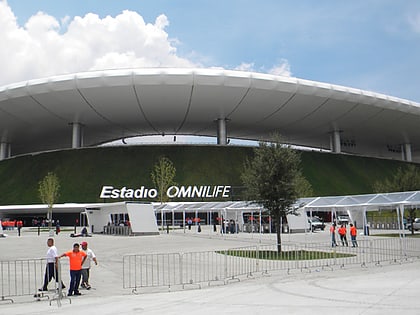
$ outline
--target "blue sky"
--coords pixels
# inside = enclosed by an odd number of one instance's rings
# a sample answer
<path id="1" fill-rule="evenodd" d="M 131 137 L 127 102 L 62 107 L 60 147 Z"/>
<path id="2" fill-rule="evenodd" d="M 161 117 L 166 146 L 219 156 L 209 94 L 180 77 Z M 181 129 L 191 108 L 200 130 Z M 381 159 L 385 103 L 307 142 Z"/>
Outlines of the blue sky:
<path id="1" fill-rule="evenodd" d="M 178 0 L 139 0 L 127 1 L 86 0 L 59 1 L 7 0 L 0 11 L 0 39 L 3 43 L 0 53 L 0 59 L 6 59 L 8 64 L 0 64 L 5 70 L 0 75 L 0 85 L 47 75 L 107 68 L 138 66 L 184 66 L 217 67 L 278 74 L 360 88 L 420 102 L 420 1 L 371 0 L 331 1 L 230 0 L 196 1 Z M 12 21 L 14 16 L 16 21 L 3 26 L 4 21 Z M 86 16 L 90 13 L 97 14 L 96 18 Z"/>

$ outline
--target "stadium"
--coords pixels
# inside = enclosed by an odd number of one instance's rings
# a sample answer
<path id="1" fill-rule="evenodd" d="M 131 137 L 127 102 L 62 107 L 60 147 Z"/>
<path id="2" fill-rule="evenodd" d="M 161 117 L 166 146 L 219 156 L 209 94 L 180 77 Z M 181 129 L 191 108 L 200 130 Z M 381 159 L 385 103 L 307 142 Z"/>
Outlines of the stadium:
<path id="1" fill-rule="evenodd" d="M 96 145 L 113 140 L 137 136 L 170 134 L 175 135 L 217 136 L 218 144 L 226 145 L 229 138 L 251 140 L 268 140 L 271 133 L 278 130 L 290 144 L 322 149 L 377 157 L 400 158 L 407 161 L 420 161 L 418 150 L 420 139 L 418 128 L 420 113 L 420 104 L 389 96 L 351 88 L 293 78 L 246 72 L 206 69 L 128 69 L 81 73 L 51 77 L 8 85 L 0 88 L 1 158 L 26 153 Z"/>
<path id="2" fill-rule="evenodd" d="M 207 136 L 216 138 L 218 143 L 210 149 L 199 145 L 193 147 L 205 156 L 209 150 L 225 150 L 224 168 L 218 169 L 217 175 L 201 174 L 200 183 L 196 183 L 197 175 L 186 179 L 186 173 L 191 172 L 192 155 L 182 159 L 183 185 L 207 185 L 209 181 L 214 185 L 226 185 L 239 186 L 238 177 L 239 170 L 228 179 L 223 174 L 237 167 L 243 160 L 231 157 L 251 154 L 249 148 L 244 148 L 242 153 L 231 144 L 232 140 L 269 141 L 274 132 L 280 133 L 288 144 L 307 148 L 312 151 L 330 153 L 339 158 L 349 156 L 374 158 L 374 163 L 386 163 L 383 159 L 395 162 L 420 162 L 420 135 L 418 128 L 420 113 L 420 103 L 377 93 L 336 85 L 294 78 L 257 73 L 214 69 L 170 68 L 146 68 L 98 71 L 69 74 L 27 81 L 0 87 L 0 117 L 1 135 L 0 152 L 1 166 L 8 169 L 27 169 L 21 176 L 30 191 L 14 191 L 6 171 L 1 172 L 4 185 L 1 190 L 5 196 L 3 204 L 36 204 L 37 182 L 49 167 L 58 172 L 69 167 L 68 163 L 76 163 L 75 171 L 68 171 L 63 177 L 73 176 L 74 180 L 66 188 L 62 202 L 99 202 L 98 198 L 101 187 L 94 187 L 89 195 L 77 189 L 80 185 L 89 181 L 86 177 L 77 177 L 77 170 L 84 169 L 79 160 L 53 165 L 38 160 L 48 153 L 54 154 L 80 152 L 83 148 L 103 152 L 102 144 L 118 140 L 124 145 L 128 138 L 155 135 L 171 135 L 175 145 L 179 136 Z M 191 150 L 191 147 L 174 149 L 169 145 L 162 145 L 153 154 L 145 147 L 139 147 L 141 154 L 155 157 L 176 150 Z M 113 178 L 118 178 L 117 170 L 102 181 L 102 185 L 109 185 Z M 28 178 L 34 167 L 38 167 L 31 184 Z M 88 163 L 100 165 L 98 155 Z M 148 170 L 140 176 L 147 184 Z M 7 215 L 18 214 L 18 209 L 8 210 Z M 322 193 L 327 195 L 338 193 L 328 189 Z M 145 164 L 149 169 L 153 162 L 151 157 Z M 8 202 L 8 195 L 20 196 Z M 220 151 L 209 154 L 213 157 L 219 155 Z M 395 170 L 397 163 L 387 171 Z M 124 182 L 120 185 L 138 185 Z M 65 193 L 73 189 L 73 195 Z M 231 159 L 234 163 L 225 162 Z M 26 195 L 32 196 L 25 200 Z"/>

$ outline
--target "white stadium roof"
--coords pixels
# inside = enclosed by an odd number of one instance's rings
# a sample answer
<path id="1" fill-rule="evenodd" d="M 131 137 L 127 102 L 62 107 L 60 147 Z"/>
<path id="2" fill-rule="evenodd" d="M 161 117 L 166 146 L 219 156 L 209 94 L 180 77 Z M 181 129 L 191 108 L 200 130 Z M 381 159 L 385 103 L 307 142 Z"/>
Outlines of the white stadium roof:
<path id="1" fill-rule="evenodd" d="M 221 120 L 226 121 L 226 136 L 230 138 L 252 140 L 268 140 L 271 133 L 277 130 L 291 144 L 326 149 L 332 148 L 331 135 L 335 135 L 340 143 L 339 151 L 381 157 L 400 158 L 405 154 L 408 160 L 420 161 L 420 103 L 353 88 L 287 77 L 257 73 L 211 69 L 173 68 L 144 68 L 88 72 L 57 76 L 23 82 L 0 87 L 0 128 L 3 155 L 6 150 L 6 143 L 10 155 L 79 146 L 75 140 L 75 132 L 81 135 L 80 147 L 95 145 L 113 140 L 136 136 L 166 134 L 181 135 L 216 136 L 219 130 L 216 121 Z M 80 130 L 72 129 L 72 125 L 82 126 Z"/>

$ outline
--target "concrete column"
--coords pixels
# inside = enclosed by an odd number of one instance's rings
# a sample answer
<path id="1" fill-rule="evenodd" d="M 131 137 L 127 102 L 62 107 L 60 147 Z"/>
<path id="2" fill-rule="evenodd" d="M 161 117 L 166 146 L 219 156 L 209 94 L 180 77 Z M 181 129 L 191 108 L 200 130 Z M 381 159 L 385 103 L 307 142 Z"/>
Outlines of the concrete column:
<path id="1" fill-rule="evenodd" d="M 404 161 L 411 162 L 412 160 L 411 144 L 410 143 L 407 143 L 403 144 L 401 149 L 402 153 L 402 158 Z"/>
<path id="2" fill-rule="evenodd" d="M 217 144 L 222 145 L 226 145 L 227 143 L 227 136 L 226 125 L 227 119 L 223 118 L 219 118 L 218 120 L 217 118 Z"/>
<path id="3" fill-rule="evenodd" d="M 10 147 L 9 143 L 5 142 L 0 142 L 0 160 L 3 160 L 10 157 Z"/>
<path id="4" fill-rule="evenodd" d="M 79 123 L 72 123 L 72 148 L 78 148 L 82 147 L 83 143 L 83 136 L 82 131 L 83 125 Z"/>
<path id="5" fill-rule="evenodd" d="M 335 131 L 331 132 L 330 144 L 330 148 L 332 152 L 337 153 L 341 153 L 341 146 L 340 131 L 338 130 L 333 130 Z"/>

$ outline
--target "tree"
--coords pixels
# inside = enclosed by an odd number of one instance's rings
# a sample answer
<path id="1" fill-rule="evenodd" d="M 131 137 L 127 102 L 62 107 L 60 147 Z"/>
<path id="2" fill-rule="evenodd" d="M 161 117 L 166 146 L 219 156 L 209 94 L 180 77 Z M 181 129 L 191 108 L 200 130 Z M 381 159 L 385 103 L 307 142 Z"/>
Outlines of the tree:
<path id="1" fill-rule="evenodd" d="M 377 193 L 395 192 L 412 191 L 420 190 L 420 169 L 413 164 L 410 164 L 403 168 L 401 167 L 398 168 L 396 173 L 390 178 L 383 180 L 376 181 L 373 185 L 373 190 Z M 412 223 L 415 217 L 416 208 L 409 208 L 409 217 Z M 414 229 L 411 230 L 412 234 L 414 234 Z"/>
<path id="2" fill-rule="evenodd" d="M 55 202 L 59 198 L 59 193 L 60 185 L 58 177 L 52 172 L 48 172 L 46 176 L 39 182 L 39 195 L 42 202 L 43 203 L 48 205 L 47 216 L 49 230 L 51 235 L 52 227 L 52 209 Z"/>
<path id="3" fill-rule="evenodd" d="M 258 147 L 254 149 L 254 158 L 246 160 L 245 164 L 244 171 L 241 177 L 245 187 L 247 197 L 254 202 L 261 205 L 267 210 L 274 220 L 276 228 L 277 238 L 277 250 L 281 253 L 281 220 L 289 214 L 297 215 L 296 210 L 292 206 L 300 196 L 311 194 L 312 190 L 310 184 L 303 176 L 300 169 L 300 154 L 289 146 L 282 143 L 282 138 L 278 135 L 273 135 L 274 141 L 270 143 L 260 142 Z"/>
<path id="4" fill-rule="evenodd" d="M 164 157 L 160 157 L 155 165 L 151 175 L 152 180 L 155 186 L 158 190 L 160 202 L 162 203 L 168 201 L 169 199 L 166 194 L 167 189 L 172 185 L 175 185 L 174 178 L 175 177 L 176 169 L 173 164 L 168 158 Z"/>

